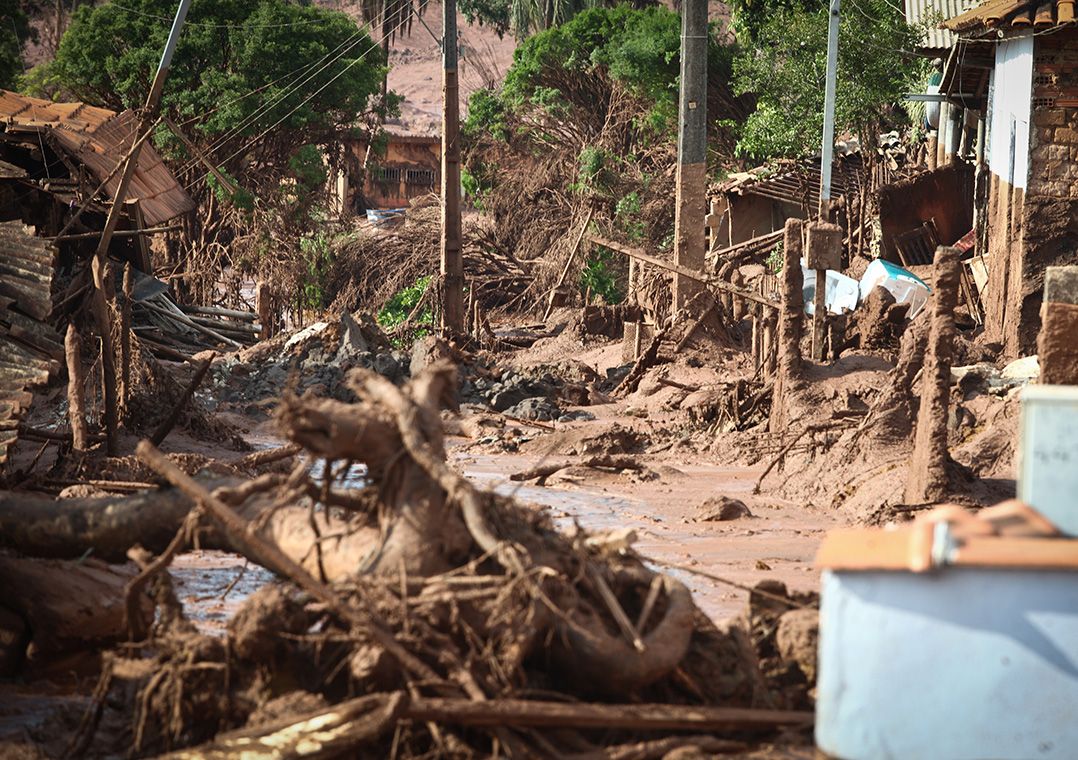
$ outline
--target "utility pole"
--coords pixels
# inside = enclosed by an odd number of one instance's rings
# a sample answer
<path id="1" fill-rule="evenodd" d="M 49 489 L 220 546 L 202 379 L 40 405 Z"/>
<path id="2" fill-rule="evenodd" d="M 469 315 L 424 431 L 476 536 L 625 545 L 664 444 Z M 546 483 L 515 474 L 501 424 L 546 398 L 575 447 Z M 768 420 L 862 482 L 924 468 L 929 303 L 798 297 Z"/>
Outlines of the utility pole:
<path id="1" fill-rule="evenodd" d="M 460 179 L 459 102 L 457 65 L 458 50 L 456 13 L 456 0 L 443 0 L 443 113 L 441 159 L 442 216 L 440 262 L 443 291 L 441 325 L 443 329 L 462 334 L 464 327 L 463 302 L 463 269 L 461 235 Z"/>
<path id="2" fill-rule="evenodd" d="M 825 222 L 829 220 L 833 155 L 839 25 L 841 0 L 831 0 L 830 7 L 825 87 L 824 120 L 821 150 L 819 206 L 818 212 L 821 221 Z M 812 327 L 812 356 L 815 361 L 823 361 L 827 317 L 825 297 L 826 285 L 826 269 L 815 268 L 815 281 L 814 308 Z"/>
<path id="3" fill-rule="evenodd" d="M 679 128 L 675 225 L 675 261 L 677 265 L 701 272 L 705 266 L 706 166 L 706 124 L 708 17 L 707 0 L 683 0 L 682 8 L 681 67 L 679 107 Z M 675 273 L 674 280 L 674 311 L 684 308 L 701 289 L 702 285 Z"/>
<path id="4" fill-rule="evenodd" d="M 118 415 L 115 359 L 112 348 L 111 327 L 108 304 L 112 297 L 112 284 L 107 278 L 107 255 L 110 242 L 123 209 L 127 193 L 137 165 L 142 143 L 137 141 L 139 135 L 148 130 L 159 105 L 164 84 L 191 1 L 180 0 L 171 30 L 137 128 L 132 134 L 133 146 L 126 158 L 126 163 L 96 251 L 91 266 L 94 284 L 92 303 L 101 343 L 106 433 L 106 450 L 110 456 L 116 455 L 118 447 Z"/>

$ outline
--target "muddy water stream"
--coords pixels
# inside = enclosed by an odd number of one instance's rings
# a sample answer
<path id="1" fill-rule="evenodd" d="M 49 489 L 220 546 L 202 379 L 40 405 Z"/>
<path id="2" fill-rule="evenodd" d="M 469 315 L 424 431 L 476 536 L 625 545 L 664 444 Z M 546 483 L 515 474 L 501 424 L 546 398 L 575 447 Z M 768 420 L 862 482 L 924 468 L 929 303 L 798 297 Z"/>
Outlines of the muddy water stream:
<path id="1" fill-rule="evenodd" d="M 590 532 L 631 529 L 638 535 L 634 548 L 652 561 L 654 566 L 687 584 L 701 609 L 717 622 L 734 617 L 744 610 L 747 592 L 699 575 L 690 570 L 704 571 L 747 587 L 764 578 L 776 578 L 795 590 L 817 590 L 819 577 L 811 562 L 823 533 L 837 522 L 831 516 L 790 503 L 751 497 L 751 492 L 758 470 L 687 464 L 666 468 L 658 480 L 634 483 L 627 475 L 590 474 L 544 487 L 510 481 L 508 475 L 536 465 L 535 458 L 499 456 L 461 458 L 458 463 L 475 482 L 499 492 L 548 509 L 560 527 L 569 528 L 575 522 Z M 697 522 L 698 508 L 707 498 L 720 495 L 745 500 L 754 516 L 727 522 Z"/>
<path id="2" fill-rule="evenodd" d="M 570 529 L 575 522 L 588 531 L 601 532 L 630 528 L 637 534 L 636 550 L 651 559 L 655 567 L 671 574 L 688 585 L 701 608 L 717 622 L 738 615 L 744 608 L 747 592 L 672 565 L 687 566 L 749 587 L 764 578 L 777 578 L 798 591 L 818 587 L 818 573 L 812 568 L 812 559 L 823 533 L 836 523 L 833 517 L 790 503 L 750 496 L 757 470 L 685 463 L 660 468 L 660 479 L 635 484 L 626 476 L 594 472 L 540 486 L 510 481 L 509 474 L 537 465 L 537 458 L 513 455 L 470 455 L 451 452 L 451 459 L 474 483 L 550 511 L 559 528 Z M 193 622 L 204 632 L 223 636 L 225 625 L 247 597 L 273 578 L 273 574 L 234 555 L 221 552 L 197 551 L 179 557 L 170 568 L 178 594 Z M 697 522 L 699 504 L 709 497 L 720 495 L 745 500 L 754 515 L 728 522 Z M 356 486 L 362 484 L 365 471 L 362 465 L 355 465 L 343 482 Z M 317 478 L 323 464 L 318 460 L 310 468 Z M 276 441 L 258 442 L 262 445 L 279 445 Z"/>

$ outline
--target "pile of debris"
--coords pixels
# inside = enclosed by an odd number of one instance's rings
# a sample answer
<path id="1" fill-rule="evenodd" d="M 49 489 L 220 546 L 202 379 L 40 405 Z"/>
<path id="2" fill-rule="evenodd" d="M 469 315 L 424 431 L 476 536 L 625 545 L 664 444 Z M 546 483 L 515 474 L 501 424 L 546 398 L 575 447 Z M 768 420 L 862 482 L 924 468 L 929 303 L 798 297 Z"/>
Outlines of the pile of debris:
<path id="1" fill-rule="evenodd" d="M 310 456 L 328 462 L 317 478 L 302 464 L 290 473 L 269 473 L 252 480 L 194 480 L 148 443 L 140 444 L 139 459 L 177 489 L 139 496 L 141 510 L 115 499 L 95 535 L 49 531 L 57 509 L 46 507 L 15 531 L 22 552 L 77 557 L 88 546 L 135 534 L 157 556 L 138 554 L 142 572 L 125 587 L 128 644 L 105 655 L 100 681 L 71 736 L 50 731 L 30 737 L 54 751 L 61 740 L 72 757 L 122 752 L 140 757 L 172 751 L 175 757 L 237 757 L 257 750 L 275 757 L 298 757 L 311 742 L 334 755 L 563 757 L 600 752 L 605 756 L 660 757 L 681 746 L 726 753 L 786 729 L 805 742 L 812 713 L 773 708 L 786 703 L 761 679 L 755 651 L 743 631 L 720 631 L 698 610 L 683 583 L 653 570 L 622 540 L 559 532 L 544 514 L 480 490 L 446 464 L 439 407 L 458 384 L 453 366 L 436 362 L 401 389 L 375 372 L 353 369 L 347 381 L 358 402 L 287 396 L 276 414 L 282 432 Z M 166 570 L 175 554 L 195 542 L 226 546 L 276 573 L 284 581 L 254 594 L 230 623 L 225 641 L 199 634 L 184 620 Z M 354 462 L 366 465 L 367 479 L 358 491 L 339 482 Z M 132 531 L 147 513 L 154 513 L 154 530 Z M 100 510 L 102 505 L 72 503 L 65 510 Z M 157 614 L 143 608 L 146 590 L 151 590 Z"/>

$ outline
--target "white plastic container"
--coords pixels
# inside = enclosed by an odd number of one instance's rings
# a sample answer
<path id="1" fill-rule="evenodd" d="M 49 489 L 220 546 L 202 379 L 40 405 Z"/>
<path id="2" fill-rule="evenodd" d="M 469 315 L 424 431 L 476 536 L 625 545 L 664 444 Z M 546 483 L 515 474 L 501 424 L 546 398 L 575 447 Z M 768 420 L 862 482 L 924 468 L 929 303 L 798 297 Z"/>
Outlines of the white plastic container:
<path id="1" fill-rule="evenodd" d="M 876 285 L 882 286 L 894 296 L 897 303 L 910 303 L 910 308 L 908 315 L 912 320 L 924 307 L 930 294 L 930 290 L 923 280 L 904 268 L 882 259 L 875 259 L 869 265 L 859 281 L 859 290 L 860 300 L 864 300 Z"/>
<path id="2" fill-rule="evenodd" d="M 825 291 L 825 304 L 828 312 L 837 315 L 855 310 L 859 301 L 859 290 L 858 281 L 834 270 L 826 270 Z M 804 312 L 810 316 L 814 314 L 815 284 L 815 271 L 806 267 L 802 258 Z"/>
<path id="3" fill-rule="evenodd" d="M 1018 497 L 1036 509 L 1058 527 L 1065 534 L 1078 536 L 1078 386 L 1028 385 L 1022 390 L 1018 479 Z M 1074 750 L 1078 757 L 1078 746 Z"/>
<path id="4" fill-rule="evenodd" d="M 824 571 L 822 582 L 816 732 L 817 746 L 828 755 L 845 760 L 1069 759 L 1078 756 L 1078 571 L 952 567 L 925 573 L 886 571 Z"/>

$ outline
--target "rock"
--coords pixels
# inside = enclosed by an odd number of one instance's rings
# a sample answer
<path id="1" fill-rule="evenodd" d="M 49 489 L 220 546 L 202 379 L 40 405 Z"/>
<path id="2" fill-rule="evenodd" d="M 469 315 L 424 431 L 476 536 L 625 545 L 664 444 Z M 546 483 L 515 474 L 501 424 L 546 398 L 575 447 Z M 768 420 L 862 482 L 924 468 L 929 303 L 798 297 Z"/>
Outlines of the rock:
<path id="1" fill-rule="evenodd" d="M 1007 364 L 999 374 L 1002 379 L 1025 383 L 1036 379 L 1040 376 L 1040 371 L 1037 354 L 1018 359 Z M 1073 340 L 1073 334 L 1070 339 Z"/>
<path id="2" fill-rule="evenodd" d="M 739 500 L 725 496 L 709 497 L 697 509 L 697 515 L 693 520 L 698 522 L 721 521 L 729 521 L 752 516 L 751 512 L 746 504 Z"/>
<path id="3" fill-rule="evenodd" d="M 861 339 L 861 348 L 892 348 L 901 336 L 910 304 L 898 304 L 893 294 L 884 287 L 878 285 L 868 293 L 860 308 L 855 313 L 855 319 Z"/>
<path id="4" fill-rule="evenodd" d="M 591 421 L 596 419 L 595 415 L 585 410 L 575 410 L 563 414 L 556 420 L 559 422 L 586 421 Z"/>
<path id="5" fill-rule="evenodd" d="M 341 315 L 341 342 L 337 353 L 347 350 L 357 352 L 366 352 L 371 350 L 370 345 L 363 333 L 363 329 L 359 323 L 349 314 L 346 312 Z"/>
<path id="6" fill-rule="evenodd" d="M 524 400 L 504 411 L 507 416 L 516 417 L 522 419 L 541 421 L 553 421 L 562 416 L 561 410 L 552 402 L 548 399 L 543 397 L 532 397 Z"/>
<path id="7" fill-rule="evenodd" d="M 391 353 L 380 353 L 373 356 L 373 367 L 374 371 L 383 376 L 396 383 L 403 379 L 403 370 L 396 357 Z"/>
<path id="8" fill-rule="evenodd" d="M 819 612 L 814 609 L 794 609 L 783 614 L 779 619 L 776 635 L 776 645 L 782 659 L 795 662 L 810 684 L 815 683 L 817 667 L 817 653 L 819 626 Z"/>
<path id="9" fill-rule="evenodd" d="M 410 361 L 410 374 L 413 378 L 436 361 L 447 359 L 451 359 L 452 355 L 448 346 L 442 339 L 436 336 L 430 335 L 417 340 L 413 345 Z"/>

